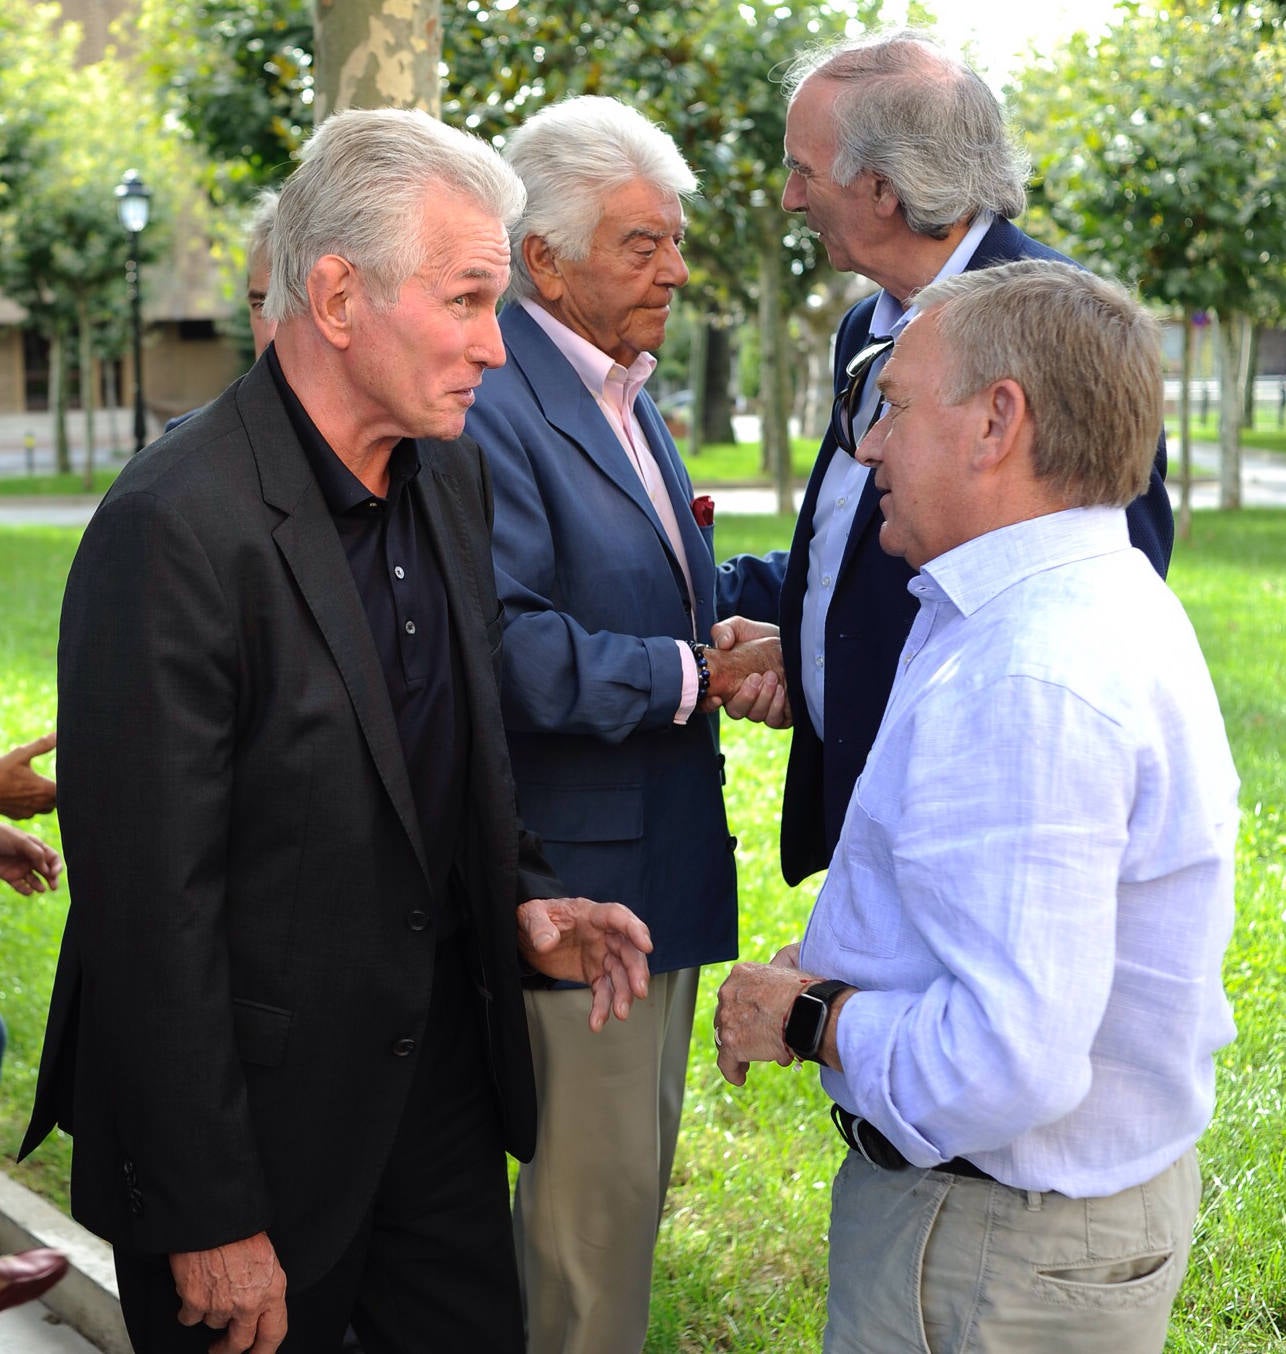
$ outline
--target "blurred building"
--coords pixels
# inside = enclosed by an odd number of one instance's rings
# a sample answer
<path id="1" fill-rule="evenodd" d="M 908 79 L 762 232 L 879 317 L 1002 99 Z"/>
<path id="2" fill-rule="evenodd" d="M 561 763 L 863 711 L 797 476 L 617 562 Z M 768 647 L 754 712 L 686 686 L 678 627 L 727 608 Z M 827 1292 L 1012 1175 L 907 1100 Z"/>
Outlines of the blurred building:
<path id="1" fill-rule="evenodd" d="M 233 379 L 244 366 L 235 342 L 223 332 L 237 305 L 226 295 L 221 275 L 211 259 L 209 241 L 190 207 L 170 205 L 174 213 L 171 248 L 166 258 L 145 266 L 142 273 L 143 353 L 143 392 L 150 416 L 159 424 L 169 417 L 205 402 Z M 23 309 L 0 294 L 0 413 L 39 411 L 49 407 L 49 354 L 47 341 L 29 325 Z M 101 59 L 110 43 L 128 46 L 128 28 L 113 32 L 110 25 L 135 7 L 135 0 L 60 0 L 64 19 L 81 25 L 83 35 L 78 54 L 79 65 L 91 64 Z M 133 388 L 132 356 L 129 351 L 112 364 L 96 363 L 97 405 L 128 404 Z M 80 403 L 81 374 L 75 371 L 72 382 L 72 408 Z M 115 179 L 104 182 L 104 193 L 113 193 Z M 149 178 L 146 164 L 136 166 L 145 181 Z"/>

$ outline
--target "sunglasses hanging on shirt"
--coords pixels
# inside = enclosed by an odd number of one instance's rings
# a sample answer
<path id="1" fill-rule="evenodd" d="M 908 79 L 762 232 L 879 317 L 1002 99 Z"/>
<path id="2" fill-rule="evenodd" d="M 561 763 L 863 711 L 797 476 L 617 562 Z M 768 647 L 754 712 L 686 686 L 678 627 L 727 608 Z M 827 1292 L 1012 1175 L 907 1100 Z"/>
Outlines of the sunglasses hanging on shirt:
<path id="1" fill-rule="evenodd" d="M 882 401 L 876 400 L 869 420 L 858 437 L 854 424 L 854 420 L 860 408 L 867 377 L 875 363 L 894 347 L 894 337 L 883 336 L 874 338 L 846 364 L 847 384 L 835 398 L 832 409 L 831 426 L 838 445 L 849 455 L 854 456 L 862 439 L 878 417 Z"/>

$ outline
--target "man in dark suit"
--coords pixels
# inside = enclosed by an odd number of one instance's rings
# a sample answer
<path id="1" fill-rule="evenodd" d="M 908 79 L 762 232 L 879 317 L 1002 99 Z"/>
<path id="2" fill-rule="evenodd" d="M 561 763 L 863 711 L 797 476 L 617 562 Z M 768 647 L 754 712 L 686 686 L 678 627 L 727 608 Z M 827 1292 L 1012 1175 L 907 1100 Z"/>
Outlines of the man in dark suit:
<path id="1" fill-rule="evenodd" d="M 534 1146 L 534 1096 L 520 972 L 590 982 L 596 1027 L 646 991 L 646 929 L 625 908 L 568 898 L 517 821 L 496 686 L 502 625 L 489 552 L 490 480 L 477 446 L 459 435 L 483 370 L 504 361 L 494 308 L 508 281 L 507 223 L 522 209 L 522 185 L 490 148 L 415 111 L 340 112 L 320 127 L 281 194 L 267 307 L 278 337 L 248 375 L 129 465 L 88 527 L 68 582 L 59 648 L 59 801 L 73 890 L 27 1152 L 58 1122 L 73 1132 L 72 1211 L 114 1245 L 123 1309 L 137 1351 L 337 1351 L 350 1317 L 368 1354 L 422 1354 L 427 1348 L 521 1351 L 523 1336 L 509 1220 L 505 1149 L 526 1158 Z"/>
<path id="2" fill-rule="evenodd" d="M 507 139 L 505 154 L 528 188 L 527 208 L 511 235 L 515 281 L 500 321 L 508 361 L 484 377 L 466 427 L 484 449 L 496 481 L 495 561 L 505 615 L 502 702 L 523 821 L 539 833 L 558 875 L 575 891 L 620 899 L 648 923 L 654 942 L 650 999 L 602 1037 L 586 1037 L 587 992 L 568 988 L 526 993 L 537 1075 L 538 1147 L 517 1178 L 515 1221 L 528 1324 L 528 1354 L 639 1354 L 646 1338 L 654 1245 L 676 1146 L 700 966 L 736 957 L 736 871 L 724 808 L 714 703 L 739 685 L 748 664 L 771 665 L 766 716 L 782 717 L 776 638 L 726 653 L 703 650 L 714 619 L 713 524 L 695 517 L 692 484 L 645 384 L 656 365 L 674 291 L 685 283 L 683 198 L 695 192 L 695 179 L 670 137 L 616 99 L 586 96 L 542 109 Z"/>
<path id="3" fill-rule="evenodd" d="M 788 176 L 782 207 L 803 214 L 835 267 L 871 278 L 882 290 L 851 308 L 838 327 L 835 356 L 836 409 L 810 478 L 790 551 L 731 560 L 720 571 L 719 613 L 716 642 L 727 648 L 779 621 L 794 725 L 782 809 L 781 854 L 784 877 L 793 884 L 828 865 L 856 781 L 874 739 L 917 603 L 906 589 L 915 571 L 879 548 L 878 492 L 853 450 L 881 407 L 875 381 L 892 344 L 857 362 L 874 338 L 895 337 L 916 313 L 915 293 L 936 279 L 1023 258 L 1060 258 L 1010 223 L 1025 208 L 1026 161 L 1009 139 L 1002 110 L 982 78 L 921 33 L 901 32 L 809 55 L 791 69 L 785 147 Z M 1173 542 L 1173 518 L 1164 483 L 1166 460 L 1162 435 L 1148 489 L 1127 511 L 1132 541 L 1164 576 Z M 1084 417 L 1094 419 L 1096 391 L 1086 387 Z M 735 717 L 743 708 L 735 699 L 725 707 Z"/>

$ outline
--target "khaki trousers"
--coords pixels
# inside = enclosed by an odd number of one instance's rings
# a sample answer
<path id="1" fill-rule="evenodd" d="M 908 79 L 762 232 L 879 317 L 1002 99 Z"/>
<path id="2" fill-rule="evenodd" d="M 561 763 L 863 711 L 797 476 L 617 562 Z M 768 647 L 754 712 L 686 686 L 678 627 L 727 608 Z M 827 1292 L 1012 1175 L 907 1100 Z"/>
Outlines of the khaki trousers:
<path id="1" fill-rule="evenodd" d="M 588 1030 L 589 994 L 584 990 L 531 991 L 526 994 L 537 1086 L 538 1130 L 535 1158 L 520 1168 L 514 1202 L 515 1237 L 526 1312 L 528 1354 L 641 1354 L 647 1331 L 654 1245 L 670 1177 L 679 1127 L 699 970 L 694 968 L 652 976 L 648 1000 L 635 1003 L 627 1022 L 613 1020 L 597 1035 Z"/>
<path id="2" fill-rule="evenodd" d="M 1162 1354 L 1171 1307 L 1187 1263 L 1202 1188 L 1195 1153 L 1190 1151 L 1150 1182 L 1104 1198 L 1075 1199 L 913 1168 L 898 1172 L 881 1170 L 850 1150 L 835 1180 L 832 1196 L 828 1321 L 822 1349 L 831 1354 Z"/>

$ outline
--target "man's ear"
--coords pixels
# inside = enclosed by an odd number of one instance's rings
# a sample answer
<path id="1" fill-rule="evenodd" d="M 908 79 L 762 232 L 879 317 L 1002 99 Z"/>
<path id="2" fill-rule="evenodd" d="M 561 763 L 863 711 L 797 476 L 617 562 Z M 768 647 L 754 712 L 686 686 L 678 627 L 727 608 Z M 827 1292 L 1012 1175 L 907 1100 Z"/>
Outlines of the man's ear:
<path id="1" fill-rule="evenodd" d="M 979 416 L 981 421 L 975 457 L 975 463 L 981 468 L 996 468 L 1021 445 L 1030 439 L 1030 422 L 1025 392 L 1019 383 L 1011 378 L 1006 378 L 994 383 L 981 393 L 982 401 Z"/>
<path id="2" fill-rule="evenodd" d="M 565 284 L 559 271 L 557 256 L 544 237 L 529 233 L 524 239 L 521 246 L 524 264 L 541 298 L 548 302 L 557 301 L 563 294 Z"/>
<path id="3" fill-rule="evenodd" d="M 337 349 L 347 349 L 352 340 L 354 309 L 357 280 L 355 271 L 350 263 L 340 256 L 331 254 L 320 257 L 309 274 L 307 284 L 311 316 L 318 331 L 325 340 Z"/>
<path id="4" fill-rule="evenodd" d="M 871 202 L 877 215 L 886 218 L 896 215 L 901 206 L 900 201 L 889 180 L 876 174 L 872 179 Z"/>

